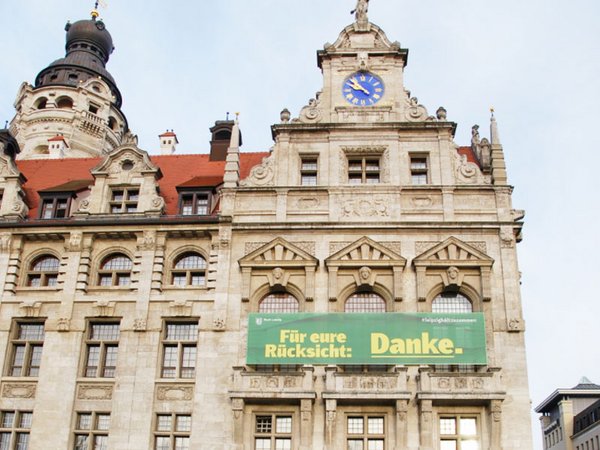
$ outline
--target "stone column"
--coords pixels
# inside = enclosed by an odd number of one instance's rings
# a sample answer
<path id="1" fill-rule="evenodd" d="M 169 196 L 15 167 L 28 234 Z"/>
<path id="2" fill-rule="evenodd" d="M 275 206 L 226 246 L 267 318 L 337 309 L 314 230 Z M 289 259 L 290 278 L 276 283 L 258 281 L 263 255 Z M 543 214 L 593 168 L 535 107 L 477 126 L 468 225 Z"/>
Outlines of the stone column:
<path id="1" fill-rule="evenodd" d="M 419 450 L 433 450 L 433 434 L 434 430 L 433 423 L 433 415 L 432 400 L 420 400 L 420 443 Z"/>

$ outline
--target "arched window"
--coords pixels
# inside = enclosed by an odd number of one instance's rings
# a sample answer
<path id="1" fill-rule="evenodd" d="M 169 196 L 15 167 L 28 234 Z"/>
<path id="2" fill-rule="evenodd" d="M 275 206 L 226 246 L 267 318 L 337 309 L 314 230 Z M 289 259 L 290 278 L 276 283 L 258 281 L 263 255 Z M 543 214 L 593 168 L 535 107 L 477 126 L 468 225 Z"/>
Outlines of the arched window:
<path id="1" fill-rule="evenodd" d="M 59 259 L 51 255 L 43 255 L 34 260 L 30 267 L 27 277 L 27 285 L 33 287 L 53 287 L 57 285 L 59 266 Z"/>
<path id="2" fill-rule="evenodd" d="M 45 109 L 47 105 L 47 98 L 45 97 L 40 97 L 35 101 L 34 106 L 37 110 Z"/>
<path id="3" fill-rule="evenodd" d="M 193 252 L 187 252 L 180 256 L 175 262 L 172 272 L 172 284 L 176 286 L 204 286 L 206 282 L 206 261 L 200 254 Z"/>
<path id="4" fill-rule="evenodd" d="M 105 258 L 102 263 L 99 270 L 99 280 L 98 284 L 101 286 L 128 286 L 131 282 L 131 276 L 132 262 L 130 258 L 123 254 L 112 254 Z"/>
<path id="5" fill-rule="evenodd" d="M 345 303 L 344 311 L 348 313 L 381 313 L 386 312 L 386 303 L 384 299 L 376 293 L 370 292 L 366 292 L 362 293 L 355 293 L 348 298 Z"/>
<path id="6" fill-rule="evenodd" d="M 295 297 L 288 293 L 271 293 L 264 297 L 259 304 L 259 313 L 295 313 L 299 312 L 299 302 Z"/>
<path id="7" fill-rule="evenodd" d="M 70 97 L 64 96 L 56 100 L 56 104 L 57 108 L 64 109 L 69 109 L 73 108 L 73 101 Z"/>
<path id="8" fill-rule="evenodd" d="M 432 313 L 472 313 L 473 309 L 471 301 L 466 297 L 459 293 L 441 293 L 432 301 Z"/>

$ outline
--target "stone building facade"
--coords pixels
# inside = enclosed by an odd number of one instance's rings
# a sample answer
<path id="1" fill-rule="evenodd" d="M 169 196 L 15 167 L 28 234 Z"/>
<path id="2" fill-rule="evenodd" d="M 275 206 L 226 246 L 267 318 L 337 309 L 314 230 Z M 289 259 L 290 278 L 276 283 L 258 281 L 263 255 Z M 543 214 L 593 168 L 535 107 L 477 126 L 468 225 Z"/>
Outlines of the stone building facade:
<path id="1" fill-rule="evenodd" d="M 521 233 L 523 212 L 513 209 L 497 124 L 492 116 L 490 139 L 480 137 L 475 126 L 471 146 L 459 147 L 453 141 L 456 126 L 441 106 L 433 117 L 403 85 L 408 52 L 367 19 L 363 4 L 355 21 L 317 55 L 324 85 L 295 118 L 285 109 L 272 131 L 275 144 L 269 153 L 240 153 L 241 136 L 237 122 L 219 122 L 214 126 L 211 155 L 177 155 L 175 133 L 161 135 L 162 155 L 154 156 L 139 148 L 120 110 L 120 95 L 109 73 L 91 77 L 88 61 L 93 47 L 105 63 L 112 48 L 108 33 L 96 18 L 71 25 L 67 34 L 68 49 L 86 54 L 42 71 L 35 86 L 23 85 L 17 99 L 17 114 L 9 129 L 1 132 L 0 184 L 3 194 L 0 210 L 0 346 L 2 355 L 0 442 L 8 448 L 27 441 L 30 449 L 290 449 L 461 450 L 531 448 L 527 376 L 516 248 Z M 382 312 L 483 313 L 488 365 L 246 365 L 247 319 L 252 312 Z M 97 124 L 93 134 L 84 124 L 87 119 Z M 71 73 L 80 74 L 76 86 L 69 82 Z"/>

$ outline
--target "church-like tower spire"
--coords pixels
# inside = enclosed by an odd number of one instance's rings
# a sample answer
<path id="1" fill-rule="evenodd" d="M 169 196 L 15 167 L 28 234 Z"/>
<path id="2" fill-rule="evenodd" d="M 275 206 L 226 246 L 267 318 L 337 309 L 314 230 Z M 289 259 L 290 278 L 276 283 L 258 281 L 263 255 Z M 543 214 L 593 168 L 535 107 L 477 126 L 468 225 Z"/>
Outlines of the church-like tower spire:
<path id="1" fill-rule="evenodd" d="M 128 129 L 126 118 L 121 111 L 122 96 L 113 77 L 105 67 L 114 48 L 112 38 L 95 7 L 91 14 L 91 18 L 73 23 L 68 22 L 65 27 L 66 35 L 65 57 L 52 62 L 37 74 L 34 86 L 27 83 L 22 85 L 15 102 L 16 115 L 11 124 L 11 131 L 21 146 L 20 158 L 48 158 L 59 157 L 50 150 L 48 141 L 58 135 L 63 136 L 69 148 L 60 157 L 96 156 L 108 153 L 120 145 L 124 134 Z"/>

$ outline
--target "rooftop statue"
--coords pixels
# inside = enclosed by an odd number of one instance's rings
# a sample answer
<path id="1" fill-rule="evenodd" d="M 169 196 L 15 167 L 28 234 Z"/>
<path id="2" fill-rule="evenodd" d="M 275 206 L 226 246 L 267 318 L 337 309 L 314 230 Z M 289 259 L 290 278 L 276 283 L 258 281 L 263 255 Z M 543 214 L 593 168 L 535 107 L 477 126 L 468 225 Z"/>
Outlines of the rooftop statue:
<path id="1" fill-rule="evenodd" d="M 367 17 L 368 9 L 368 4 L 369 0 L 358 0 L 355 9 L 350 14 L 355 14 L 356 22 L 360 24 L 364 24 L 368 23 L 368 15 Z"/>

